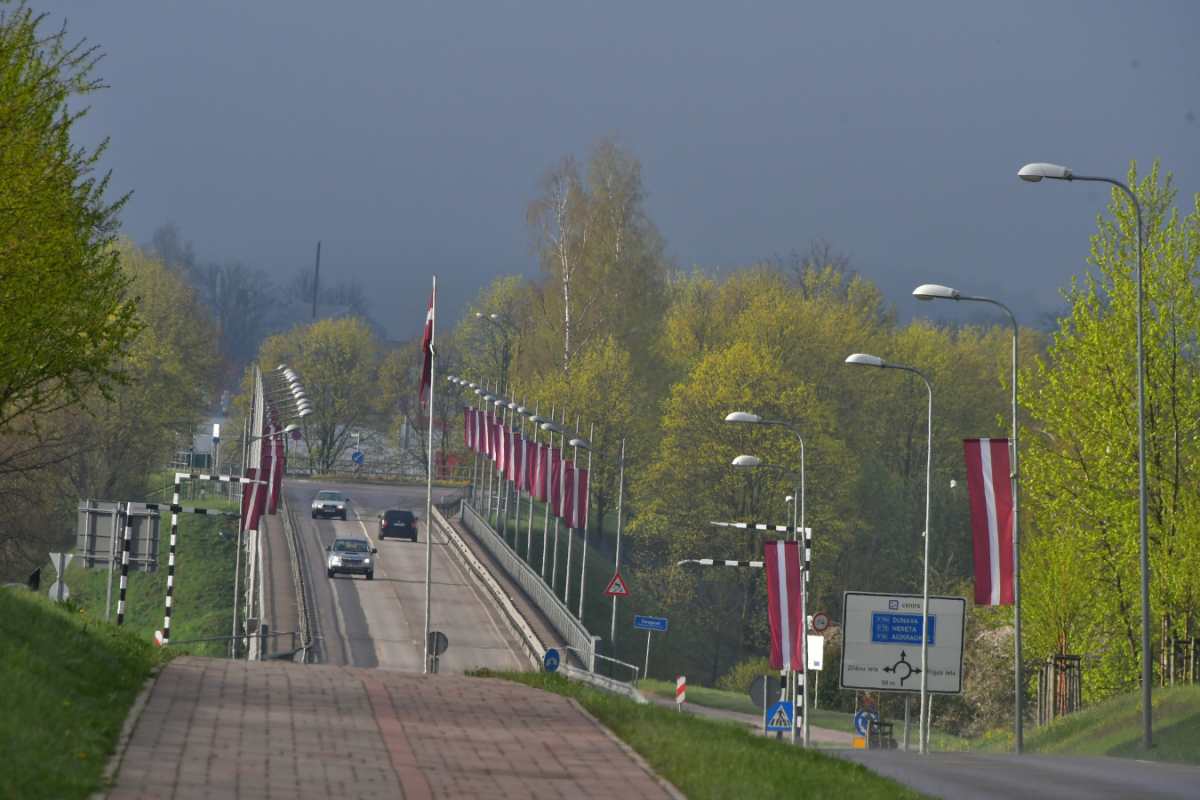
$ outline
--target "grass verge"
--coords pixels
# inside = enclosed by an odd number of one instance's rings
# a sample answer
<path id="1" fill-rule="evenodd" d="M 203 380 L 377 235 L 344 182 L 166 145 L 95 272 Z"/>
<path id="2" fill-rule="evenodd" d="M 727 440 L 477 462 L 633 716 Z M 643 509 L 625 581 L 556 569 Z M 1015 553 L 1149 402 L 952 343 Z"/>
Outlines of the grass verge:
<path id="1" fill-rule="evenodd" d="M 121 630 L 81 610 L 71 601 L 57 605 L 42 597 L 14 589 L 0 588 L 0 684 L 6 688 L 0 694 L 0 798 L 85 798 L 102 787 L 103 771 L 128 713 L 151 669 L 169 655 L 129 629 Z"/>
<path id="2" fill-rule="evenodd" d="M 656 770 L 692 800 L 723 800 L 744 797 L 766 800 L 772 798 L 811 799 L 852 797 L 861 800 L 925 797 L 889 779 L 873 774 L 857 764 L 811 750 L 799 749 L 787 743 L 755 736 L 738 726 L 693 715 L 676 713 L 656 705 L 642 705 L 545 672 L 490 672 L 482 669 L 477 676 L 507 679 L 575 699 L 643 757 Z"/>
<path id="3" fill-rule="evenodd" d="M 1144 750 L 1140 748 L 1142 733 L 1142 708 L 1140 692 L 1127 693 L 1053 722 L 1040 728 L 1026 727 L 1024 734 L 1024 750 L 1030 753 L 1091 756 L 1102 755 L 1185 764 L 1200 764 L 1200 686 L 1193 685 L 1153 690 L 1152 705 L 1154 749 Z M 976 742 L 966 743 L 961 749 L 985 752 L 1013 752 L 1013 734 L 1009 731 L 990 733 Z"/>
<path id="4" fill-rule="evenodd" d="M 748 695 L 710 688 L 689 685 L 687 689 L 687 702 L 705 706 L 761 716 L 762 710 L 755 706 Z M 810 726 L 850 733 L 856 733 L 853 714 L 822 709 L 810 709 Z M 934 728 L 930 736 L 930 750 L 962 749 L 960 745 L 965 740 Z M 639 681 L 639 690 L 670 698 L 675 697 L 675 687 L 672 683 L 650 679 Z M 912 730 L 910 740 L 915 748 L 917 741 L 917 721 L 914 717 L 911 724 Z M 894 733 L 897 739 L 902 738 L 903 718 L 897 722 Z"/>
<path id="5" fill-rule="evenodd" d="M 179 517 L 171 637 L 175 641 L 230 635 L 232 623 L 237 521 L 233 518 L 210 517 L 184 514 Z M 161 629 L 164 621 L 166 581 L 170 536 L 170 515 L 165 513 L 161 523 L 160 564 L 157 573 L 130 573 L 124 626 L 152 642 L 155 631 Z M 101 619 L 105 617 L 108 571 L 104 569 L 82 569 L 77 558 L 68 569 L 66 580 L 73 600 Z M 228 642 L 210 642 L 169 648 L 197 655 L 221 657 L 228 655 Z M 119 570 L 113 572 L 111 618 L 115 622 L 120 575 Z M 203 507 L 221 507 L 220 503 L 209 501 Z M 52 568 L 44 571 L 44 575 L 53 572 Z"/>

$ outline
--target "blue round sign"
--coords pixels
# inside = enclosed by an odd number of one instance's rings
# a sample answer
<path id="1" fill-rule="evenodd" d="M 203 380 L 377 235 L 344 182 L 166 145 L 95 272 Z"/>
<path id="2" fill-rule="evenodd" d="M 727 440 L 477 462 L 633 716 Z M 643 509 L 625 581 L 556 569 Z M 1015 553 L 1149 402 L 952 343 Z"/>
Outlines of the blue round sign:
<path id="1" fill-rule="evenodd" d="M 359 451 L 355 451 L 351 456 L 352 460 L 355 464 L 361 464 L 364 459 L 363 453 Z"/>
<path id="2" fill-rule="evenodd" d="M 868 724 L 869 720 L 878 722 L 879 718 L 878 713 L 872 708 L 868 708 L 860 711 L 855 715 L 854 720 L 855 728 L 858 733 L 863 736 L 867 736 Z"/>
<path id="3" fill-rule="evenodd" d="M 553 648 L 547 650 L 544 657 L 543 662 L 545 670 L 552 673 L 556 671 L 560 663 L 560 656 L 557 650 Z"/>

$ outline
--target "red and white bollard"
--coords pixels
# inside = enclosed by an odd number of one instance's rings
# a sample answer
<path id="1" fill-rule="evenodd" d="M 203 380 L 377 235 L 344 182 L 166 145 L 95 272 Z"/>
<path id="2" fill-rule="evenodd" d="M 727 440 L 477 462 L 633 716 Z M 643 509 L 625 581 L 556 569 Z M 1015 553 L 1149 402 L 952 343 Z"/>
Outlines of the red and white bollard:
<path id="1" fill-rule="evenodd" d="M 686 690 L 686 676 L 679 676 L 677 679 L 676 694 L 677 710 L 681 712 L 683 703 L 685 702 Z"/>

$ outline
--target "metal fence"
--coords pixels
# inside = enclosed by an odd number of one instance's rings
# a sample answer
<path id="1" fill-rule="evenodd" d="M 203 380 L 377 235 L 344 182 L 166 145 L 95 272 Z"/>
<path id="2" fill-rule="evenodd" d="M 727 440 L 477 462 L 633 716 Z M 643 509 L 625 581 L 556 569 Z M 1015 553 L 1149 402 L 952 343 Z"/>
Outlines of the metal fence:
<path id="1" fill-rule="evenodd" d="M 313 457 L 292 455 L 288 458 L 286 466 L 287 474 L 293 476 L 331 476 L 390 479 L 424 481 L 427 474 L 426 465 L 409 461 L 365 460 L 356 464 L 349 458 L 328 462 Z M 434 476 L 435 481 L 468 481 L 474 472 L 471 466 L 436 466 Z"/>
<path id="2" fill-rule="evenodd" d="M 595 672 L 595 650 L 593 638 L 584 626 L 568 609 L 539 574 L 529 565 L 517 556 L 508 545 L 473 507 L 466 503 L 462 503 L 462 520 L 465 525 L 498 561 L 512 579 L 518 583 L 535 605 L 539 608 L 569 647 L 581 654 L 588 671 Z"/>
<path id="3" fill-rule="evenodd" d="M 1081 657 L 1077 655 L 1050 654 L 1038 670 L 1037 691 L 1037 725 L 1042 726 L 1050 723 L 1053 719 L 1073 713 L 1082 708 L 1081 695 Z"/>

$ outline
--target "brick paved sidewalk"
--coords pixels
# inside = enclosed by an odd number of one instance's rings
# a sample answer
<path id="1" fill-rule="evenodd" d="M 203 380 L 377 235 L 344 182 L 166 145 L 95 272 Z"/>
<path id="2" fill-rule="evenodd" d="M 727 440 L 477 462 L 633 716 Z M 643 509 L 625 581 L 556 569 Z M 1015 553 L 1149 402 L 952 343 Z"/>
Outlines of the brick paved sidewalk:
<path id="1" fill-rule="evenodd" d="M 172 662 L 160 675 L 125 752 L 110 798 L 408 798 L 669 798 L 670 794 L 641 763 L 568 699 L 505 681 L 454 676 L 427 676 L 356 668 L 184 657 Z"/>

